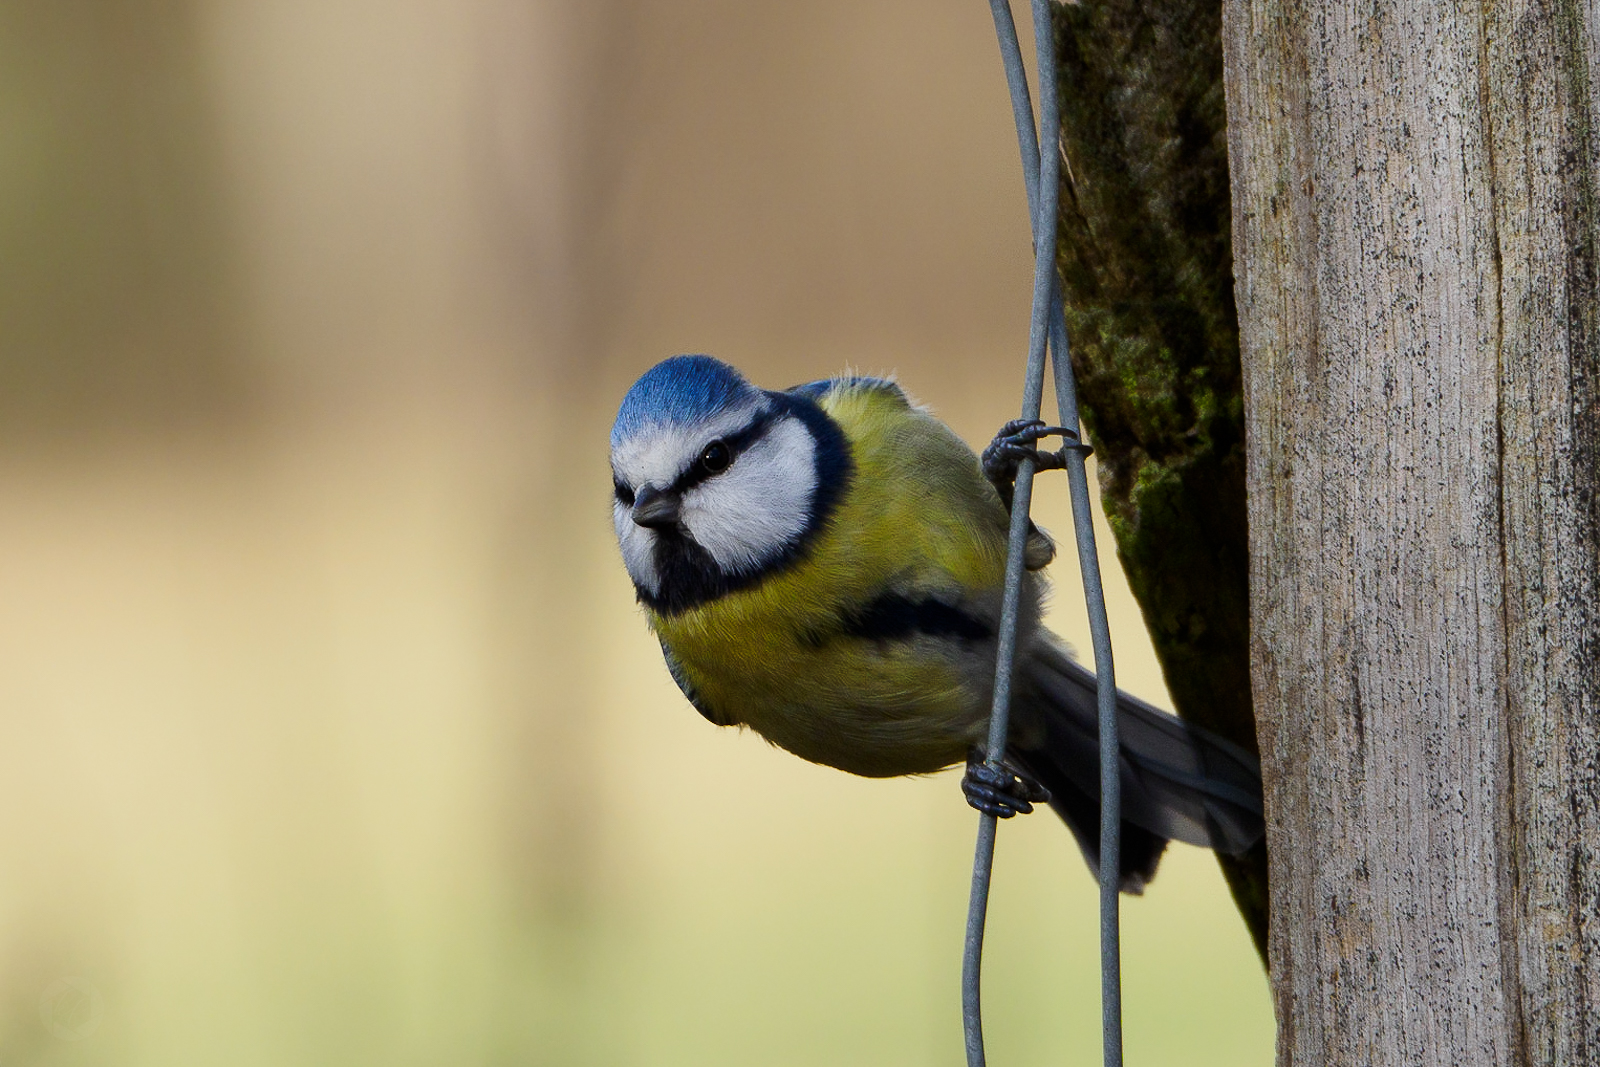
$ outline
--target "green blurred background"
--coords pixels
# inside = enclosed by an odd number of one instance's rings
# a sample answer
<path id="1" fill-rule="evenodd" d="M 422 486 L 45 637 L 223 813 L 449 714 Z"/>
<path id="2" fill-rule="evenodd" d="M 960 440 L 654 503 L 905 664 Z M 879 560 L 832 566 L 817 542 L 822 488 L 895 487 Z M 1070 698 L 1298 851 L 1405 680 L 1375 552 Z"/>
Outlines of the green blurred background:
<path id="1" fill-rule="evenodd" d="M 1016 412 L 1031 268 L 1016 151 L 987 6 L 977 0 L 654 0 L 3 0 L 0 4 L 0 1065 L 961 1064 L 958 970 L 975 819 L 949 775 L 914 781 L 855 780 L 706 724 L 674 691 L 634 605 L 609 534 L 606 433 L 619 394 L 647 365 L 674 351 L 711 351 L 773 386 L 854 368 L 893 373 L 975 443 Z M 1124 906 L 1128 1063 L 1268 1064 L 1273 1034 L 1266 983 L 1212 861 L 1179 846 L 1147 896 Z M 1065 828 L 1044 814 L 1003 827 L 986 971 L 990 1059 L 1001 1066 L 1098 1062 L 1095 890 Z M 1120 682 L 1154 701 L 1166 696 L 1135 609 L 1108 555 Z M 1088 644 L 1073 563 L 1059 566 L 1054 625 L 1081 649 Z M 1041 490 L 1042 522 L 1067 530 L 1063 485 Z"/>

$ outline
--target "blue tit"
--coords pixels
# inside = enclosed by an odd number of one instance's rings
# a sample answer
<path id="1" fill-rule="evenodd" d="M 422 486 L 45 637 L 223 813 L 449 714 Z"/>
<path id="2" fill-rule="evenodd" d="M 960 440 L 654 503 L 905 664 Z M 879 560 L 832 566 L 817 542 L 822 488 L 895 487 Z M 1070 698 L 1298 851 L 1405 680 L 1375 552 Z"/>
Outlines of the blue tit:
<path id="1" fill-rule="evenodd" d="M 624 397 L 610 437 L 615 531 L 627 570 L 676 683 L 702 716 L 719 726 L 743 726 L 804 759 L 872 777 L 926 774 L 975 758 L 987 732 L 1008 538 L 1010 494 L 1019 456 L 1032 453 L 1041 425 L 1010 423 L 981 460 L 956 434 L 887 379 L 842 376 L 777 392 L 756 388 L 730 366 L 706 356 L 677 356 L 646 371 Z M 1119 691 L 1123 818 L 1120 879 L 1124 891 L 1137 892 L 1151 879 L 1169 838 L 1240 854 L 1263 835 L 1260 764 L 1238 747 Z M 1009 813 L 1045 796 L 1073 832 L 1091 867 L 1098 869 L 1099 778 L 1095 679 L 1040 622 L 1044 568 L 1055 551 L 1047 536 L 1035 529 L 1028 543 L 1007 767 L 1017 775 Z"/>

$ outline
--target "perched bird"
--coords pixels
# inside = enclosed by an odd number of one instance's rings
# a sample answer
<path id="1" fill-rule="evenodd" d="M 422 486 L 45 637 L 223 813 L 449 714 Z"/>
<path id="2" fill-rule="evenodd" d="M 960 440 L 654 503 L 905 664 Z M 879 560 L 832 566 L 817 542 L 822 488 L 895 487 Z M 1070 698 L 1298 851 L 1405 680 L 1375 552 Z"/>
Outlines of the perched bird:
<path id="1" fill-rule="evenodd" d="M 707 356 L 676 356 L 653 366 L 625 394 L 610 437 L 615 529 L 624 561 L 673 678 L 693 706 L 714 725 L 745 726 L 804 759 L 872 777 L 924 774 L 968 761 L 967 793 L 974 805 L 1005 817 L 1046 798 L 1071 829 L 1092 868 L 1098 869 L 1099 783 L 1096 680 L 1040 622 L 1044 568 L 1055 548 L 1036 528 L 1028 542 L 1006 774 L 986 777 L 980 761 L 990 711 L 1013 482 L 1022 455 L 1059 467 L 1058 454 L 1037 451 L 1034 441 L 1054 431 L 1038 422 L 1008 424 L 980 459 L 954 432 L 885 379 L 844 376 L 774 392 L 754 387 L 731 367 Z M 1120 881 L 1124 891 L 1139 892 L 1152 877 L 1169 838 L 1239 854 L 1263 835 L 1259 764 L 1244 750 L 1119 691 L 1123 818 Z"/>

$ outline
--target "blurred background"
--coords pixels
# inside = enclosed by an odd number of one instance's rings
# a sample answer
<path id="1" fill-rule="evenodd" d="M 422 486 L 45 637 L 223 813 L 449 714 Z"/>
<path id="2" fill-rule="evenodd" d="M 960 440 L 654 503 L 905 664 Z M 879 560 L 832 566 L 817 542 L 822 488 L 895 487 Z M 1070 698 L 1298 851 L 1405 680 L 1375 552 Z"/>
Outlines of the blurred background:
<path id="1" fill-rule="evenodd" d="M 700 719 L 675 692 L 634 604 L 609 533 L 606 434 L 620 394 L 643 369 L 671 352 L 711 351 L 776 387 L 851 368 L 892 373 L 975 443 L 1017 410 L 1031 284 L 1022 184 L 988 8 L 975 0 L 815 0 L 801 5 L 709 0 L 5 0 L 0 3 L 0 1065 L 960 1065 L 959 959 L 975 824 L 953 777 L 871 782 L 812 766 Z M 1124 904 L 1128 1063 L 1268 1064 L 1273 1036 L 1266 982 L 1211 859 L 1177 846 L 1147 896 Z M 990 922 L 985 1029 L 997 1065 L 1099 1062 L 1095 889 L 1066 830 L 1047 813 L 1004 825 Z M 1120 682 L 1160 704 L 1166 696 L 1134 606 L 1107 551 Z M 1082 650 L 1090 644 L 1072 562 L 1058 568 L 1054 625 Z M 1064 482 L 1040 490 L 1041 522 L 1068 530 Z"/>

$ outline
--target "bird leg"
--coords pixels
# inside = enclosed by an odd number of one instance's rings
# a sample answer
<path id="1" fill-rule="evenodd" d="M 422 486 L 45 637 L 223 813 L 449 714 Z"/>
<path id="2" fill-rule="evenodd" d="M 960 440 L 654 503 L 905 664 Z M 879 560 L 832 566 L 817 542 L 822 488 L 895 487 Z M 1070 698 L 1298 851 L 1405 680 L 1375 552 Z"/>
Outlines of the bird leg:
<path id="1" fill-rule="evenodd" d="M 1026 420 L 1021 419 L 1006 422 L 980 456 L 984 475 L 997 489 L 1008 510 L 1012 502 L 1015 480 L 1022 458 L 1033 458 L 1037 470 L 1061 469 L 1065 467 L 1065 448 L 1058 451 L 1040 451 L 1036 444 L 1041 438 L 1060 435 L 1068 439 L 1069 445 L 1078 441 L 1077 434 L 1067 428 L 1049 425 L 1038 419 Z"/>
<path id="2" fill-rule="evenodd" d="M 1013 504 L 1015 480 L 1021 460 L 1031 458 L 1039 470 L 1062 469 L 1066 466 L 1066 453 L 1073 449 L 1089 453 L 1075 432 L 1064 427 L 1046 425 L 1042 420 L 1012 420 L 1005 424 L 982 454 L 980 462 L 984 474 L 997 491 L 1008 512 Z M 1055 555 L 1055 545 L 1051 538 L 1030 521 L 1024 564 L 1029 571 L 1037 571 L 1049 564 Z M 1035 444 L 1040 438 L 1061 435 L 1066 441 L 1058 451 L 1041 451 Z"/>
<path id="3" fill-rule="evenodd" d="M 1007 764 L 994 767 L 985 762 L 981 753 L 975 748 L 969 751 L 966 771 L 961 784 L 970 806 L 982 812 L 1001 818 L 1009 818 L 1016 814 L 1027 814 L 1033 812 L 1033 804 L 1050 800 L 1050 793 L 1035 780 L 1022 774 Z"/>

